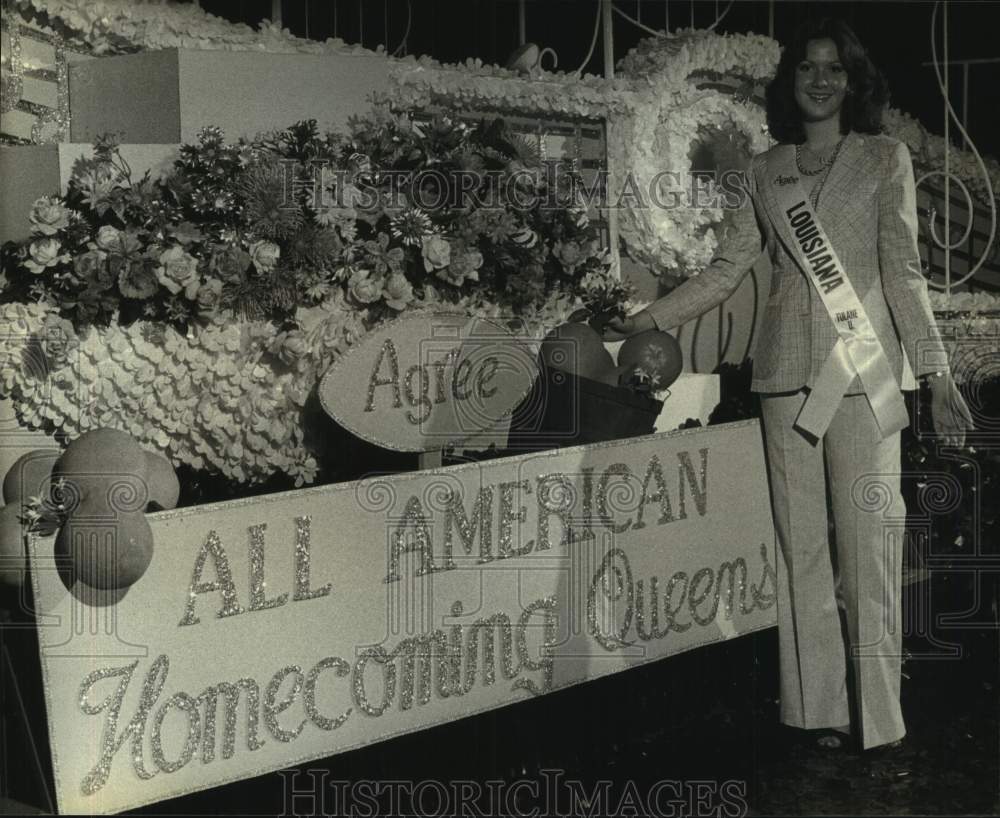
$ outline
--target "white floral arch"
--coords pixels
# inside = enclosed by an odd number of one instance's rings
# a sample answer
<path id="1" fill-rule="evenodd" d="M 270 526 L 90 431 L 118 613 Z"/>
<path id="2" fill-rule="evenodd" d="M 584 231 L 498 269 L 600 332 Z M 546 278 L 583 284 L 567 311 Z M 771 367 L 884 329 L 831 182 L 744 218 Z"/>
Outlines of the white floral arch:
<path id="1" fill-rule="evenodd" d="M 772 74 L 780 53 L 776 42 L 762 35 L 736 35 L 723 37 L 702 31 L 686 31 L 673 36 L 644 39 L 618 66 L 623 75 L 635 79 L 646 78 L 645 99 L 627 115 L 614 117 L 609 125 L 608 146 L 614 203 L 632 186 L 650 197 L 645 206 L 619 209 L 619 232 L 632 259 L 675 279 L 697 274 L 708 264 L 718 243 L 712 228 L 721 222 L 724 210 L 717 206 L 700 206 L 690 197 L 692 172 L 707 171 L 746 170 L 750 156 L 768 148 L 773 143 L 767 131 L 765 111 L 749 90 Z M 738 85 L 700 81 L 723 77 L 744 83 L 747 93 L 734 93 Z M 708 180 L 701 201 L 713 200 L 717 182 Z M 664 207 L 657 204 L 679 202 L 680 206 Z"/>

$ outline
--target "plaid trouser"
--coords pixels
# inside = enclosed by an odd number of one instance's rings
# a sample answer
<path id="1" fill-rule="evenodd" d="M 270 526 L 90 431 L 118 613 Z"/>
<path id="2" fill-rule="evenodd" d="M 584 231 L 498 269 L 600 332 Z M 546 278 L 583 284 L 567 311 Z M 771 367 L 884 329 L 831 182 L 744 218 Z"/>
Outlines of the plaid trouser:
<path id="1" fill-rule="evenodd" d="M 780 548 L 778 563 L 778 610 L 782 723 L 801 728 L 835 727 L 851 723 L 865 748 L 895 741 L 906 733 L 899 702 L 901 666 L 901 576 L 905 507 L 900 492 L 900 434 L 881 440 L 868 400 L 863 394 L 844 397 L 822 441 L 814 446 L 792 427 L 805 398 L 804 391 L 788 395 L 761 395 L 773 510 Z M 855 693 L 854 709 L 849 706 L 846 666 L 852 666 Z M 833 509 L 836 549 L 829 548 L 828 497 Z M 843 634 L 838 607 L 844 609 L 847 631 Z"/>

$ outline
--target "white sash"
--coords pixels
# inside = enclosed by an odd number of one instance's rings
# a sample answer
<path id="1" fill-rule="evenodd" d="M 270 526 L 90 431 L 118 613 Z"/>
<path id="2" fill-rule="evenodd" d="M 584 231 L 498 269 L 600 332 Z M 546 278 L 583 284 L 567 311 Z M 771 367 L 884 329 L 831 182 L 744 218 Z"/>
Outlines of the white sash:
<path id="1" fill-rule="evenodd" d="M 824 363 L 796 421 L 797 426 L 817 438 L 824 434 L 847 388 L 855 376 L 859 377 L 876 419 L 883 439 L 910 425 L 902 394 L 887 358 L 861 303 L 800 182 L 792 144 L 776 150 L 773 160 L 768 162 L 770 179 L 780 210 L 792 239 L 791 253 L 814 287 L 839 334 L 836 344 Z"/>

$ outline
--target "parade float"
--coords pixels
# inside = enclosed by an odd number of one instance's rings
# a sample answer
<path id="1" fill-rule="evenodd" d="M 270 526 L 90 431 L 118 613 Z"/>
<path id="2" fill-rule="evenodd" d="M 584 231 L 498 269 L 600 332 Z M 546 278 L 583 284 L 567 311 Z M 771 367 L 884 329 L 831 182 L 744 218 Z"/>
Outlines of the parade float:
<path id="1" fill-rule="evenodd" d="M 647 41 L 623 60 L 615 79 L 394 57 L 337 42 L 313 43 L 273 27 L 232 26 L 191 6 L 31 1 L 6 5 L 1 170 L 12 183 L 0 216 L 4 246 L 0 387 L 5 407 L 1 575 L 11 611 L 31 611 L 40 680 L 11 668 L 20 685 L 42 685 L 54 802 L 60 812 L 114 812 L 288 767 L 500 707 L 775 624 L 774 539 L 757 421 L 723 400 L 714 367 L 747 359 L 768 272 L 762 265 L 711 319 L 620 349 L 603 345 L 590 323 L 629 310 L 705 267 L 716 247 L 722 208 L 601 208 L 579 192 L 603 178 L 612 203 L 628 200 L 627 178 L 647 190 L 664 155 L 681 172 L 740 170 L 769 143 L 760 93 L 779 55 L 770 38 L 689 30 Z M 478 197 L 514 190 L 519 204 L 424 206 L 455 193 L 433 185 L 450 170 L 485 173 Z M 987 294 L 949 295 L 963 339 L 989 337 L 995 303 Z M 918 124 L 896 111 L 889 126 L 930 167 L 943 148 Z M 960 162 L 981 221 L 991 194 L 968 161 Z M 659 194 L 685 195 L 667 179 Z"/>

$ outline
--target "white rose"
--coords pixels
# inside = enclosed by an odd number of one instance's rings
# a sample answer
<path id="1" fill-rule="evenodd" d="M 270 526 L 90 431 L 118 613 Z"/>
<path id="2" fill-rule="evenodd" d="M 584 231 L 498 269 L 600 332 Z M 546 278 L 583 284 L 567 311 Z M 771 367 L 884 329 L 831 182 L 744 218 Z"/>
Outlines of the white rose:
<path id="1" fill-rule="evenodd" d="M 160 265 L 156 270 L 156 275 L 159 282 L 174 295 L 184 289 L 186 298 L 194 299 L 198 290 L 200 279 L 197 268 L 198 261 L 179 246 L 172 246 L 159 256 Z"/>
<path id="2" fill-rule="evenodd" d="M 69 225 L 69 212 L 63 204 L 57 197 L 49 196 L 43 196 L 36 200 L 33 205 L 29 217 L 33 232 L 43 235 L 52 236 Z"/>
<path id="3" fill-rule="evenodd" d="M 436 234 L 423 238 L 422 253 L 426 271 L 431 272 L 448 266 L 451 259 L 451 247 L 447 240 Z"/>
<path id="4" fill-rule="evenodd" d="M 40 274 L 47 268 L 68 260 L 68 256 L 61 254 L 61 245 L 58 239 L 51 237 L 45 237 L 32 242 L 29 248 L 29 258 L 25 260 L 24 265 L 36 275 Z"/>

